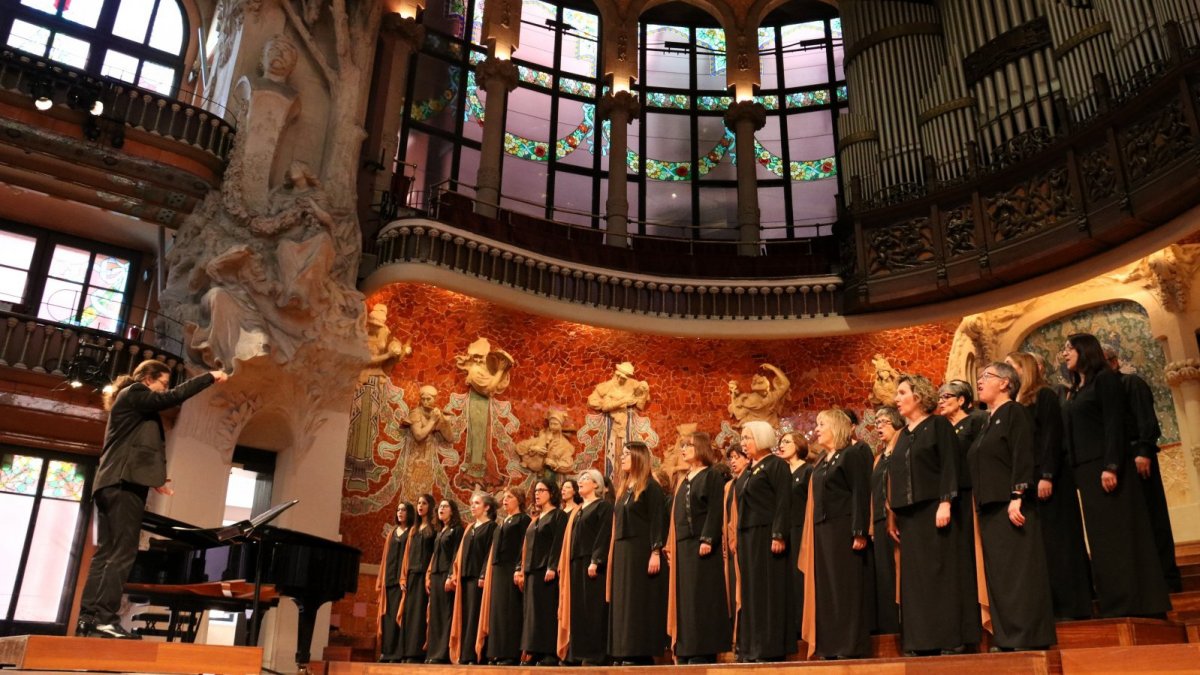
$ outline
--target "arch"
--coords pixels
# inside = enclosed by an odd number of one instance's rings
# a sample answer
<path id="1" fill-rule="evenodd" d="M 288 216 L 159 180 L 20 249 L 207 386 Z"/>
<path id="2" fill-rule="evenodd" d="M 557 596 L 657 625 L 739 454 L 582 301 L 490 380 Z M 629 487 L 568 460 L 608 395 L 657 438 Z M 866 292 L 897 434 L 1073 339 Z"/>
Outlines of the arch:
<path id="1" fill-rule="evenodd" d="M 739 25 L 738 18 L 734 13 L 731 6 L 723 2 L 717 3 L 706 0 L 645 0 L 644 2 L 631 4 L 630 9 L 630 14 L 636 16 L 640 23 L 640 17 L 648 10 L 658 6 L 672 2 L 682 2 L 702 10 L 715 18 L 720 26 L 727 34 L 737 32 Z"/>
<path id="2" fill-rule="evenodd" d="M 796 0 L 755 0 L 747 10 L 746 21 L 753 24 L 756 29 L 761 26 L 763 21 L 771 12 L 780 7 Z M 819 1 L 832 7 L 840 12 L 840 4 L 839 0 L 819 0 Z"/>

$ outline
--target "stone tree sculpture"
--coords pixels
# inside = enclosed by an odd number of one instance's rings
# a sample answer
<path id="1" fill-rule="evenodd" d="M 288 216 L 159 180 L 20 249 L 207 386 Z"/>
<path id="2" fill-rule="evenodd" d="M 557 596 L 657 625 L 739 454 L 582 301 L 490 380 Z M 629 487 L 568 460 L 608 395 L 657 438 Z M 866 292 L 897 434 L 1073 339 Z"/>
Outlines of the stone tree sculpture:
<path id="1" fill-rule="evenodd" d="M 412 353 L 411 340 L 403 343 L 393 336 L 387 325 L 387 304 L 377 304 L 372 307 L 367 320 L 367 342 L 370 358 L 366 368 L 360 372 L 358 385 L 351 408 L 351 423 L 347 453 L 347 491 L 367 491 L 370 480 L 375 480 L 384 469 L 374 462 L 375 448 L 382 415 L 389 410 L 388 402 L 403 395 L 403 390 L 392 384 L 388 372 L 399 361 Z"/>
<path id="2" fill-rule="evenodd" d="M 644 410 L 650 400 L 649 383 L 634 379 L 634 366 L 629 362 L 623 362 L 616 365 L 611 379 L 597 384 L 587 399 L 587 405 L 605 415 L 605 437 L 604 448 L 609 457 L 619 454 L 629 436 L 629 431 L 633 426 L 635 411 Z"/>

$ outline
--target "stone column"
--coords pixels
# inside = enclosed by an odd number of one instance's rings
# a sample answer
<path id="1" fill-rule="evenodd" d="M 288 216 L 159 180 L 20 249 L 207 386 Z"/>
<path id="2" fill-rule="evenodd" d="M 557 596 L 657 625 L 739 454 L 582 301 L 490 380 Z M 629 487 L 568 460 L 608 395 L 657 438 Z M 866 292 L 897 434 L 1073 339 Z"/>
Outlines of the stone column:
<path id="1" fill-rule="evenodd" d="M 608 192 L 606 204 L 607 230 L 606 244 L 623 248 L 628 246 L 628 210 L 627 175 L 628 125 L 640 116 L 640 102 L 629 90 L 607 93 L 598 103 L 598 117 L 602 120 L 606 118 L 610 121 L 609 175 Z"/>
<path id="2" fill-rule="evenodd" d="M 766 112 L 762 105 L 752 100 L 734 102 L 727 110 L 724 117 L 725 125 L 736 134 L 737 174 L 738 223 L 740 234 L 739 254 L 747 256 L 759 255 L 760 221 L 760 211 L 758 207 L 754 133 L 765 126 Z"/>
<path id="3" fill-rule="evenodd" d="M 1185 359 L 1167 364 L 1165 374 L 1174 399 L 1181 444 L 1181 454 L 1183 458 L 1189 492 L 1193 497 L 1193 503 L 1171 509 L 1172 529 L 1179 540 L 1190 540 L 1200 536 L 1200 499 L 1195 498 L 1200 492 L 1200 359 Z"/>
<path id="4" fill-rule="evenodd" d="M 517 67 L 509 60 L 491 56 L 476 68 L 476 82 L 486 93 L 484 126 L 479 165 L 476 182 L 476 213 L 488 217 L 495 217 L 500 197 L 500 176 L 504 139 L 504 113 L 506 109 L 508 93 L 516 88 L 519 76 Z"/>
<path id="5" fill-rule="evenodd" d="M 365 207 L 376 202 L 381 194 L 391 190 L 393 173 L 402 170 L 396 165 L 400 129 L 406 101 L 407 83 L 410 60 L 424 42 L 425 29 L 414 17 L 403 17 L 396 12 L 384 15 L 381 32 L 381 47 L 378 61 L 380 65 L 374 80 L 376 90 L 373 94 L 366 127 L 368 134 L 361 165 L 366 176 L 360 182 L 360 204 Z M 394 195 L 400 201 L 407 195 Z M 360 210 L 360 219 L 367 220 Z M 364 195 L 362 188 L 370 191 Z"/>

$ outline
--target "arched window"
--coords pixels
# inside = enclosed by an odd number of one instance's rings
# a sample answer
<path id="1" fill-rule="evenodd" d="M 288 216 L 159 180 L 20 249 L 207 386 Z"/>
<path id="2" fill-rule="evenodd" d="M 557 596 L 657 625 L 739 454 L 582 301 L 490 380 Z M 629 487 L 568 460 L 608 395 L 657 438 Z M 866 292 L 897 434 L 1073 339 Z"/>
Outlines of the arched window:
<path id="1" fill-rule="evenodd" d="M 168 96 L 175 94 L 184 67 L 183 58 L 188 30 L 185 13 L 178 0 L 0 0 L 0 30 L 6 46 L 97 75 L 114 78 Z"/>

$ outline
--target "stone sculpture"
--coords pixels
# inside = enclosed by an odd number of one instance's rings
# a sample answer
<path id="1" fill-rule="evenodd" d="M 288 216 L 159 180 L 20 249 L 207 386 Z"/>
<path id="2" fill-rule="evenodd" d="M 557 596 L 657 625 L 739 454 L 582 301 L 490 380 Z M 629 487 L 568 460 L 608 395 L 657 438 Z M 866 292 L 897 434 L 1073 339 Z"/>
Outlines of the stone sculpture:
<path id="1" fill-rule="evenodd" d="M 610 379 L 595 386 L 587 401 L 588 406 L 606 415 L 605 448 L 610 451 L 619 451 L 628 438 L 628 429 L 632 426 L 634 411 L 643 411 L 650 400 L 649 383 L 634 379 L 634 367 L 629 361 L 617 364 L 613 375 Z"/>
<path id="2" fill-rule="evenodd" d="M 895 399 L 900 373 L 893 368 L 886 357 L 881 354 L 875 354 L 872 359 L 872 365 L 875 370 L 875 374 L 872 386 L 872 392 L 869 399 L 872 405 L 895 405 Z"/>
<path id="3" fill-rule="evenodd" d="M 566 412 L 555 410 L 545 414 L 545 427 L 534 436 L 516 444 L 516 451 L 523 466 L 535 474 L 541 474 L 548 469 L 557 473 L 569 473 L 573 471 L 575 447 L 564 435 Z"/>
<path id="4" fill-rule="evenodd" d="M 488 397 L 502 393 L 509 385 L 511 368 L 516 364 L 511 355 L 500 349 L 493 350 L 487 338 L 480 337 L 469 346 L 466 355 L 455 356 L 455 365 L 466 373 L 466 381 L 472 390 L 483 396 Z"/>
<path id="5" fill-rule="evenodd" d="M 409 484 L 426 486 L 434 484 L 434 463 L 438 460 L 438 446 L 451 437 L 451 429 L 449 421 L 435 404 L 439 391 L 431 385 L 425 385 L 419 388 L 419 405 L 411 409 L 407 421 L 413 442 L 410 446 L 410 456 L 404 460 L 408 469 Z"/>
<path id="6" fill-rule="evenodd" d="M 760 372 L 754 374 L 751 380 L 751 392 L 741 393 L 737 381 L 728 382 L 730 401 L 727 407 L 729 412 L 736 420 L 735 426 L 739 428 L 748 421 L 766 421 L 774 427 L 778 427 L 780 413 L 784 398 L 790 389 L 790 381 L 780 369 L 770 364 L 763 364 L 760 368 Z"/>

